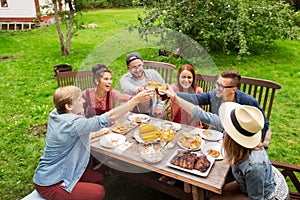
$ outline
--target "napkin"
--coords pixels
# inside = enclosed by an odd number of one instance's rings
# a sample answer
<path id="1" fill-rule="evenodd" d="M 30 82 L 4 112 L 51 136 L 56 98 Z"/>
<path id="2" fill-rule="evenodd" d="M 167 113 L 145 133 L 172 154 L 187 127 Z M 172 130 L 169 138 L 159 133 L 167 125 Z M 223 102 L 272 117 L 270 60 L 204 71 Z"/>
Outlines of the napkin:
<path id="1" fill-rule="evenodd" d="M 130 147 L 131 147 L 133 143 L 131 143 L 127 141 L 121 145 L 118 146 L 113 149 L 114 152 L 120 154 L 121 154 L 125 151 Z"/>

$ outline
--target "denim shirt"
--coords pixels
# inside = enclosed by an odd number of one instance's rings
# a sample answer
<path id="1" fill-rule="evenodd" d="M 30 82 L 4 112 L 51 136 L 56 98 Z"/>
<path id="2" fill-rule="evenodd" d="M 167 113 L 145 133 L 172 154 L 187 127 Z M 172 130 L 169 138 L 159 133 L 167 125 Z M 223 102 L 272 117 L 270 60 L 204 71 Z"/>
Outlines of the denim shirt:
<path id="1" fill-rule="evenodd" d="M 192 118 L 196 119 L 208 124 L 212 125 L 218 129 L 219 131 L 223 131 L 223 128 L 218 117 L 216 117 L 216 115 L 218 116 L 220 106 L 223 102 L 222 98 L 216 96 L 216 91 L 215 89 L 211 91 L 206 93 L 198 94 L 191 94 L 182 92 L 178 92 L 177 95 L 182 98 L 196 105 L 211 105 L 210 108 L 210 113 L 203 111 L 200 107 L 196 107 L 193 112 Z M 235 95 L 236 93 L 236 103 L 238 103 L 242 105 L 246 105 L 253 106 L 259 109 L 262 113 L 264 117 L 265 122 L 264 127 L 262 130 L 262 137 L 264 137 L 266 132 L 267 131 L 269 127 L 269 123 L 265 115 L 264 111 L 260 107 L 257 100 L 254 97 L 239 90 L 236 90 Z M 212 114 L 217 114 L 215 115 Z"/>
<path id="2" fill-rule="evenodd" d="M 232 166 L 232 172 L 239 185 L 241 189 L 242 193 L 246 194 L 250 200 L 262 200 L 268 197 L 275 189 L 276 184 L 274 178 L 270 161 L 265 149 L 259 150 L 253 150 L 248 158 L 244 161 L 236 166 Z"/>
<path id="3" fill-rule="evenodd" d="M 44 153 L 40 160 L 38 167 L 36 169 L 33 179 L 34 179 L 34 183 L 40 186 L 49 186 L 62 181 L 61 187 L 70 193 L 75 185 L 79 180 L 84 172 L 89 162 L 90 152 L 89 133 L 111 125 L 108 113 L 90 118 L 86 118 L 80 115 L 70 114 L 58 114 L 55 108 L 50 114 L 48 122 Z"/>

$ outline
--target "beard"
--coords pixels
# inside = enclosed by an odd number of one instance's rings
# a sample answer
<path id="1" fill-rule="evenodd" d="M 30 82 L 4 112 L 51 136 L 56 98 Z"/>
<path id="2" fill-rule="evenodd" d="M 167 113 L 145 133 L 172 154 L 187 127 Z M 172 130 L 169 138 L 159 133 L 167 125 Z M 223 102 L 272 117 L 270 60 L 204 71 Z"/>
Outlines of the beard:
<path id="1" fill-rule="evenodd" d="M 144 71 L 139 71 L 141 72 L 132 73 L 133 77 L 136 77 L 134 78 L 139 79 L 143 77 L 144 75 Z"/>

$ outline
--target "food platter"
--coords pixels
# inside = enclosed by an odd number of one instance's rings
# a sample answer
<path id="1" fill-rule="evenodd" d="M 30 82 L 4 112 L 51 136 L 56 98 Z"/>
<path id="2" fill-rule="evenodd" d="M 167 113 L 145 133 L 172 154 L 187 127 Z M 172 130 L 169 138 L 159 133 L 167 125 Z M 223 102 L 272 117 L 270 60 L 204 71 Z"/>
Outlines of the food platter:
<path id="1" fill-rule="evenodd" d="M 217 160 L 221 160 L 224 159 L 224 149 L 222 148 L 222 144 L 219 142 L 207 142 L 203 145 L 201 150 L 204 155 L 209 155 Z"/>
<path id="2" fill-rule="evenodd" d="M 108 148 L 113 148 L 117 146 L 121 145 L 126 142 L 126 137 L 123 135 L 122 135 L 115 133 L 112 133 L 105 135 L 102 137 L 101 136 L 100 142 L 99 140 L 101 146 Z"/>
<path id="3" fill-rule="evenodd" d="M 118 124 L 115 125 L 112 129 L 113 132 L 125 135 L 127 133 L 139 125 L 139 124 L 133 121 L 125 121 L 125 122 Z"/>
<path id="4" fill-rule="evenodd" d="M 206 140 L 214 141 L 218 141 L 222 139 L 223 139 L 223 135 L 224 135 L 223 133 L 215 130 L 209 129 L 198 129 L 200 130 L 200 134 L 203 139 Z"/>
<path id="5" fill-rule="evenodd" d="M 185 133 L 184 133 L 180 135 L 177 140 L 177 143 L 182 149 L 194 151 L 200 150 L 204 142 L 203 141 L 199 134 Z"/>
<path id="6" fill-rule="evenodd" d="M 193 169 L 189 169 L 185 168 L 172 164 L 172 160 L 177 158 L 178 157 L 178 153 L 180 153 L 180 151 L 185 151 L 183 150 L 176 150 L 169 159 L 166 164 L 167 166 L 173 168 L 190 173 L 196 175 L 203 177 L 209 176 L 208 175 L 214 163 L 215 159 L 210 156 L 206 156 L 207 159 L 210 163 L 210 164 L 206 171 L 204 172 L 199 171 L 201 170 Z M 191 152 L 191 154 L 196 154 L 197 157 L 204 156 L 206 155 L 204 155 L 198 152 Z"/>
<path id="7" fill-rule="evenodd" d="M 133 121 L 137 123 L 145 123 L 150 120 L 150 117 L 148 115 L 142 114 L 132 114 L 128 116 L 128 120 Z"/>

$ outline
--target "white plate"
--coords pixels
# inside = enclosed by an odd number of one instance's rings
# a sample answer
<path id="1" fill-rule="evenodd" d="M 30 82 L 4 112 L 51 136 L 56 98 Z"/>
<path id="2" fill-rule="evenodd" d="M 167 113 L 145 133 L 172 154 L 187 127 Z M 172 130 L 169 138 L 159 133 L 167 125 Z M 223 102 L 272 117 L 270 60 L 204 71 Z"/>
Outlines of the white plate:
<path id="1" fill-rule="evenodd" d="M 173 129 L 176 131 L 178 131 L 182 128 L 180 124 L 173 122 L 168 121 L 166 122 L 172 123 Z M 163 122 L 162 122 L 158 124 L 157 125 L 157 126 L 161 131 L 162 127 Z"/>
<path id="2" fill-rule="evenodd" d="M 126 139 L 127 138 L 123 135 L 114 133 L 110 133 L 110 134 L 105 135 L 101 137 L 100 141 L 99 141 L 101 146 L 108 148 L 112 148 L 120 145 L 124 143 L 125 143 Z"/>
<path id="3" fill-rule="evenodd" d="M 198 171 L 200 170 L 192 169 L 192 170 L 184 168 L 171 164 L 171 160 L 176 156 L 177 156 L 177 152 L 180 150 L 176 150 L 178 151 L 175 151 L 169 159 L 166 164 L 169 168 L 170 167 L 177 169 L 193 174 L 204 177 L 208 176 L 209 173 L 214 163 L 215 159 L 210 156 L 207 156 L 207 158 L 210 162 L 210 167 L 206 170 L 208 171 L 202 172 Z M 197 152 L 191 152 L 198 155 L 197 156 L 203 155 L 201 153 Z"/>
<path id="4" fill-rule="evenodd" d="M 150 117 L 148 115 L 142 114 L 133 114 L 128 116 L 128 120 L 133 121 L 137 122 L 136 121 L 136 118 L 140 118 L 141 119 L 141 123 L 144 123 L 150 120 Z"/>
<path id="5" fill-rule="evenodd" d="M 212 149 L 220 152 L 220 155 L 214 159 L 219 160 L 225 159 L 224 158 L 224 149 L 222 147 L 222 143 L 218 142 L 207 142 L 203 145 L 201 150 L 204 155 L 209 155 L 208 150 Z"/>
<path id="6" fill-rule="evenodd" d="M 182 149 L 196 151 L 201 149 L 203 145 L 204 142 L 202 138 L 200 136 L 201 143 L 199 148 L 195 149 L 194 149 L 187 148 L 181 145 L 183 144 L 177 139 L 177 143 Z M 200 135 L 198 134 L 190 133 L 194 135 Z M 181 137 L 182 133 L 181 135 L 177 138 Z"/>
<path id="7" fill-rule="evenodd" d="M 224 135 L 223 133 L 215 130 L 209 129 L 198 129 L 200 130 L 200 134 L 203 139 L 213 141 L 217 141 L 223 139 L 223 135 Z M 204 134 L 203 131 L 209 131 L 208 135 Z"/>
<path id="8" fill-rule="evenodd" d="M 134 131 L 133 135 L 137 142 L 140 143 L 145 143 L 145 141 L 141 138 L 139 133 L 139 129 L 138 129 Z M 159 141 L 159 139 L 158 139 L 156 140 L 152 141 L 155 142 Z"/>

